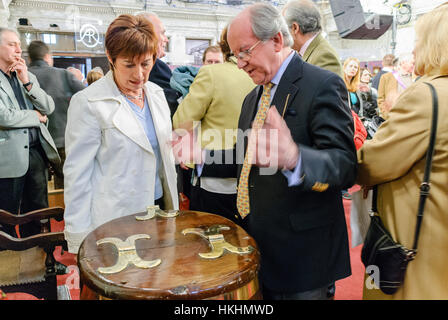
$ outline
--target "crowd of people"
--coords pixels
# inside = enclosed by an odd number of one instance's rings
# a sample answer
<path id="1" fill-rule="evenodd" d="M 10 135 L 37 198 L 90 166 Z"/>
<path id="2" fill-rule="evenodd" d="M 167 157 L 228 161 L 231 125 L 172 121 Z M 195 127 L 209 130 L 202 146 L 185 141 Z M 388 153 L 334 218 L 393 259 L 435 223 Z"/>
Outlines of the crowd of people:
<path id="1" fill-rule="evenodd" d="M 349 247 L 343 200 L 352 197 L 347 191 L 356 183 L 366 190 L 374 186 L 378 189 L 377 212 L 395 240 L 408 248 L 412 244 L 432 117 L 432 97 L 425 81 L 435 86 L 439 102 L 438 129 L 431 175 L 431 188 L 425 211 L 418 254 L 410 264 L 403 286 L 392 296 L 377 289 L 364 288 L 364 297 L 376 299 L 448 299 L 448 277 L 444 269 L 448 244 L 448 219 L 444 205 L 448 200 L 448 158 L 446 129 L 448 93 L 448 37 L 444 28 L 448 22 L 448 4 L 441 5 L 418 19 L 415 29 L 417 39 L 414 52 L 395 56 L 388 54 L 383 58 L 383 68 L 376 74 L 354 56 L 342 61 L 322 34 L 321 16 L 315 4 L 308 0 L 290 0 L 281 11 L 267 3 L 257 3 L 242 10 L 223 30 L 219 43 L 204 50 L 202 67 L 181 66 L 173 70 L 163 61 L 168 40 L 163 23 L 156 14 L 119 15 L 107 28 L 105 46 L 110 69 L 105 75 L 100 68 L 91 69 L 85 80 L 78 69 L 54 68 L 50 49 L 42 41 L 32 41 L 28 48 L 29 64 L 23 59 L 18 33 L 12 29 L 0 28 L 0 208 L 14 214 L 21 214 L 48 206 L 48 167 L 54 172 L 55 188 L 64 189 L 65 213 L 65 235 L 70 253 L 77 253 L 84 238 L 97 227 L 116 218 L 144 211 L 151 204 L 166 210 L 179 209 L 183 196 L 189 198 L 189 209 L 222 215 L 240 225 L 256 240 L 261 256 L 259 277 L 264 299 L 333 299 L 335 292 L 335 282 L 351 275 Z M 0 230 L 14 237 L 26 237 L 40 232 L 39 226 L 31 223 L 20 227 L 18 236 L 14 227 L 0 224 Z"/>

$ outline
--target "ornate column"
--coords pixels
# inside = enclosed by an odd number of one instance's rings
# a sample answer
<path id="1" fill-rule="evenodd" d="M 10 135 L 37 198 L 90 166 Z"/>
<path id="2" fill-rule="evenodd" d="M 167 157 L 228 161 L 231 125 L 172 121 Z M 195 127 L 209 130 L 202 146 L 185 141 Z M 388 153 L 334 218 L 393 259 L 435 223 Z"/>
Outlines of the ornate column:
<path id="1" fill-rule="evenodd" d="M 8 21 L 10 16 L 9 5 L 10 4 L 12 0 L 0 0 L 0 27 L 8 27 Z"/>

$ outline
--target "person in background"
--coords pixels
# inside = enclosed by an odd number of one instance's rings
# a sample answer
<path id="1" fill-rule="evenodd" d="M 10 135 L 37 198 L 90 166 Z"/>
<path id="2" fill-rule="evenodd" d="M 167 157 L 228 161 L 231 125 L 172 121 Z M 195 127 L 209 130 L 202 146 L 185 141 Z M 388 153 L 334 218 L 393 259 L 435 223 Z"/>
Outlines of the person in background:
<path id="1" fill-rule="evenodd" d="M 199 137 L 202 147 L 212 150 L 232 149 L 236 141 L 236 135 L 229 139 L 226 134 L 226 130 L 236 131 L 243 101 L 246 96 L 255 86 L 251 78 L 243 71 L 238 69 L 237 60 L 232 54 L 227 42 L 227 28 L 223 29 L 220 41 L 220 52 L 224 53 L 225 62 L 221 64 L 206 65 L 201 67 L 190 88 L 189 92 L 181 103 L 173 118 L 173 128 L 192 129 L 192 121 L 200 121 L 200 130 L 203 135 Z M 201 177 L 196 167 L 193 171 L 192 187 L 190 193 L 190 210 L 209 212 L 223 216 L 241 225 L 242 221 L 236 207 L 236 191 L 237 182 L 236 175 L 223 178 L 211 176 Z M 214 132 L 220 133 L 220 138 L 210 140 L 210 136 Z"/>
<path id="2" fill-rule="evenodd" d="M 391 72 L 394 70 L 394 60 L 396 59 L 394 55 L 392 54 L 387 54 L 383 57 L 382 64 L 382 69 L 378 71 L 375 75 L 372 80 L 372 88 L 378 90 L 380 79 L 382 75 L 386 73 Z"/>
<path id="3" fill-rule="evenodd" d="M 86 79 L 84 77 L 83 73 L 78 68 L 72 67 L 67 67 L 67 70 L 73 74 L 77 80 L 81 82 L 85 87 L 86 85 Z"/>
<path id="4" fill-rule="evenodd" d="M 376 89 L 372 88 L 371 83 L 372 76 L 368 68 L 361 68 L 360 75 L 360 80 L 358 88 L 359 96 L 360 94 L 363 104 L 362 113 L 362 117 L 366 117 L 371 118 L 374 116 L 379 114 L 377 106 L 377 98 L 378 94 Z"/>
<path id="5" fill-rule="evenodd" d="M 170 86 L 170 80 L 172 76 L 172 72 L 168 65 L 160 59 L 166 56 L 166 48 L 169 41 L 166 35 L 166 30 L 160 18 L 154 13 L 144 12 L 137 15 L 147 19 L 153 26 L 158 39 L 157 58 L 149 76 L 149 81 L 153 82 L 160 86 L 163 90 L 170 109 L 171 119 L 177 109 L 178 105 L 178 100 L 181 96 L 181 94 Z"/>
<path id="6" fill-rule="evenodd" d="M 88 85 L 90 85 L 94 82 L 100 79 L 104 76 L 104 74 L 101 68 L 97 67 L 93 69 L 87 74 L 87 81 Z M 98 68 L 100 69 L 97 69 Z"/>
<path id="7" fill-rule="evenodd" d="M 57 148 L 58 153 L 61 160 L 60 164 L 52 166 L 54 173 L 54 189 L 63 189 L 64 185 L 63 166 L 66 158 L 65 151 L 65 131 L 67 120 L 67 111 L 71 97 L 76 93 L 85 88 L 82 82 L 77 79 L 74 74 L 65 69 L 53 67 L 53 60 L 51 52 L 48 46 L 43 41 L 32 41 L 28 47 L 28 54 L 31 61 L 29 69 L 37 78 L 43 90 L 53 98 L 55 105 L 55 109 L 53 113 L 48 116 L 49 121 L 48 125 L 48 129 L 52 137 Z"/>
<path id="8" fill-rule="evenodd" d="M 364 299 L 422 300 L 420 299 L 441 300 L 448 300 L 448 274 L 445 269 L 448 262 L 448 212 L 446 208 L 448 201 L 448 126 L 444 125 L 448 122 L 448 61 L 446 57 L 448 50 L 448 4 L 445 3 L 417 19 L 415 27 L 416 40 L 415 45 L 415 73 L 421 77 L 401 94 L 389 113 L 389 118 L 379 128 L 372 140 L 367 140 L 358 152 L 358 183 L 368 187 L 377 185 L 378 194 L 377 209 L 382 222 L 395 241 L 408 248 L 412 248 L 416 226 L 420 188 L 424 173 L 433 113 L 432 109 L 433 103 L 430 89 L 424 82 L 434 85 L 437 93 L 439 105 L 438 122 L 430 180 L 430 186 L 419 236 L 418 251 L 414 260 L 409 262 L 403 284 L 394 295 L 386 295 L 381 290 L 364 287 Z"/>
<path id="9" fill-rule="evenodd" d="M 283 9 L 282 13 L 287 23 L 294 41 L 293 49 L 297 51 L 304 61 L 333 72 L 343 77 L 343 73 L 339 57 L 337 53 L 322 35 L 321 17 L 319 10 L 313 2 L 309 0 L 294 0 L 288 2 Z"/>
<path id="10" fill-rule="evenodd" d="M 357 118 L 362 117 L 363 105 L 363 101 L 360 93 L 358 89 L 360 82 L 360 64 L 358 59 L 352 57 L 347 59 L 346 59 L 343 65 L 344 76 L 343 78 L 348 91 L 349 97 L 348 102 L 354 118 L 354 123 L 360 128 L 359 122 Z M 346 188 L 342 192 L 342 197 L 347 200 L 351 200 L 352 196 Z M 356 135 L 354 138 L 356 139 Z"/>
<path id="11" fill-rule="evenodd" d="M 48 194 L 47 190 L 48 180 L 48 162 L 55 166 L 60 161 L 56 147 L 50 133 L 47 128 L 47 118 L 55 109 L 54 100 L 40 86 L 36 77 L 29 72 L 25 60 L 21 57 L 22 51 L 18 33 L 14 30 L 0 27 L 0 168 L 0 208 L 16 215 L 48 207 Z M 20 237 L 24 238 L 41 232 L 40 222 L 23 224 L 19 228 Z M 8 225 L 0 225 L 0 229 L 13 237 L 17 236 L 14 226 Z"/>
<path id="12" fill-rule="evenodd" d="M 398 58 L 396 70 L 385 74 L 381 77 L 378 90 L 378 97 L 377 101 L 381 116 L 386 120 L 388 119 L 390 109 L 394 104 L 399 95 L 409 87 L 413 82 L 412 76 L 414 69 L 414 57 L 412 53 L 403 53 Z"/>
<path id="13" fill-rule="evenodd" d="M 73 96 L 69 106 L 66 134 L 66 149 L 67 157 L 64 167 L 65 182 L 64 197 L 66 206 L 64 215 L 65 225 L 64 235 L 71 253 L 77 253 L 80 245 L 86 235 L 95 228 L 113 219 L 143 211 L 150 205 L 158 205 L 162 209 L 178 209 L 178 199 L 174 158 L 170 144 L 172 132 L 169 109 L 162 88 L 147 80 L 157 57 L 157 37 L 152 25 L 144 17 L 128 15 L 120 15 L 109 25 L 105 37 L 106 54 L 112 69 L 104 77 Z"/>
<path id="14" fill-rule="evenodd" d="M 357 114 L 362 110 L 362 100 L 359 93 L 358 89 L 360 81 L 360 64 L 358 59 L 352 57 L 347 59 L 346 59 L 343 65 L 344 76 L 343 78 L 349 93 L 349 104 L 352 110 Z"/>
<path id="15" fill-rule="evenodd" d="M 221 50 L 220 46 L 216 45 L 214 46 L 209 46 L 204 52 L 202 62 L 203 60 L 203 65 L 215 64 L 224 62 L 223 58 L 223 54 Z"/>

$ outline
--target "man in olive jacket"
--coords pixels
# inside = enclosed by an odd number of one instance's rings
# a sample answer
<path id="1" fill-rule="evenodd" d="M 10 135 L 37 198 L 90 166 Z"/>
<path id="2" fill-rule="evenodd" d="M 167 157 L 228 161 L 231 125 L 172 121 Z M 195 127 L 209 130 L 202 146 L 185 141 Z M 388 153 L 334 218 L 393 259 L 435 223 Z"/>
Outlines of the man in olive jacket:
<path id="1" fill-rule="evenodd" d="M 56 163 L 60 161 L 55 145 L 46 125 L 48 120 L 47 116 L 54 111 L 54 100 L 41 89 L 35 76 L 28 72 L 26 64 L 21 55 L 20 41 L 17 33 L 10 29 L 0 28 L 0 156 L 0 208 L 14 214 L 23 213 L 43 208 L 48 207 L 47 183 L 48 177 L 47 162 Z M 40 232 L 40 225 L 30 223 L 20 226 L 20 237 L 26 237 Z M 0 225 L 0 230 L 5 231 L 11 235 L 16 236 L 14 226 Z"/>
<path id="2" fill-rule="evenodd" d="M 293 49 L 297 51 L 304 61 L 314 65 L 333 72 L 343 77 L 343 72 L 339 57 L 337 53 L 328 42 L 321 34 L 321 17 L 318 9 L 313 2 L 306 0 L 294 0 L 288 2 L 283 9 L 282 13 L 287 23 L 294 41 Z"/>

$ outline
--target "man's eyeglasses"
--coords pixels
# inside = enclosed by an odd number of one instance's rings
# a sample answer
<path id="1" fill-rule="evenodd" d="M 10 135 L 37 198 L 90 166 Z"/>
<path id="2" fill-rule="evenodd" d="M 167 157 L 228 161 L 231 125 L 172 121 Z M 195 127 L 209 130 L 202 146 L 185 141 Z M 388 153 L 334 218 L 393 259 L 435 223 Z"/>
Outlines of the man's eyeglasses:
<path id="1" fill-rule="evenodd" d="M 237 58 L 244 61 L 248 61 L 250 59 L 251 55 L 252 52 L 259 43 L 263 41 L 262 40 L 258 40 L 253 46 L 248 49 L 244 51 L 241 51 L 237 56 Z"/>

